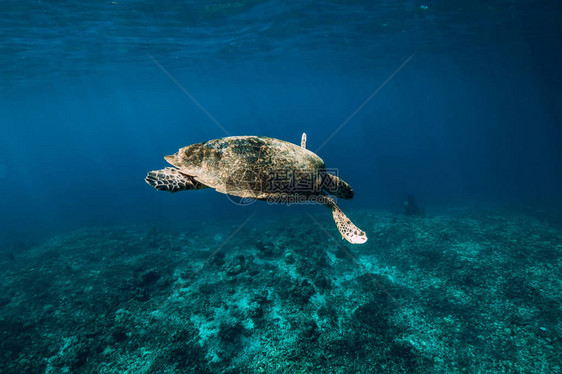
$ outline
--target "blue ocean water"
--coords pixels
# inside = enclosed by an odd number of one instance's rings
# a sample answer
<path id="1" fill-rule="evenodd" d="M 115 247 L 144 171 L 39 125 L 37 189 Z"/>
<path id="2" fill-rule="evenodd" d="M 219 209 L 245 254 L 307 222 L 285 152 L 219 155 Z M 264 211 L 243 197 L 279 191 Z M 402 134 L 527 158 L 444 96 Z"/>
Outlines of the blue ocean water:
<path id="1" fill-rule="evenodd" d="M 298 143 L 302 132 L 307 131 L 311 150 L 323 143 L 340 125 L 345 124 L 318 153 L 329 167 L 339 168 L 341 175 L 357 190 L 353 206 L 370 207 L 400 205 L 405 194 L 412 193 L 428 203 L 467 199 L 514 200 L 540 197 L 559 199 L 562 183 L 560 144 L 561 54 L 556 46 L 560 35 L 560 5 L 556 2 L 332 1 L 303 2 L 259 1 L 174 1 L 30 2 L 6 1 L 2 3 L 0 38 L 0 115 L 2 128 L 0 165 L 3 229 L 29 229 L 46 225 L 135 220 L 183 216 L 187 205 L 192 215 L 216 210 L 239 214 L 224 197 L 206 191 L 173 200 L 148 188 L 142 181 L 146 171 L 163 165 L 161 157 L 189 144 L 227 135 L 153 62 L 153 58 L 207 110 L 232 135 L 265 135 Z M 364 103 L 389 77 L 393 76 L 368 102 Z M 408 63 L 391 76 L 409 57 Z"/>
<path id="2" fill-rule="evenodd" d="M 88 227 L 140 224 L 163 225 L 199 221 L 222 229 L 221 219 L 240 221 L 255 211 L 279 225 L 306 212 L 328 218 L 329 212 L 318 206 L 270 206 L 262 202 L 240 207 L 212 189 L 171 194 L 158 192 L 143 182 L 147 172 L 167 166 L 162 157 L 190 144 L 231 135 L 263 135 L 299 144 L 303 131 L 308 135 L 308 146 L 355 189 L 355 199 L 339 204 L 345 212 L 367 209 L 401 213 L 406 196 L 413 194 L 428 216 L 444 207 L 480 204 L 515 207 L 560 221 L 562 202 L 562 69 L 562 5 L 559 1 L 327 0 L 299 1 L 259 0 L 219 1 L 4 1 L 0 3 L 0 239 L 1 243 L 25 242 Z M 358 217 L 354 222 L 369 232 L 372 224 Z M 334 225 L 329 232 L 338 235 Z"/>

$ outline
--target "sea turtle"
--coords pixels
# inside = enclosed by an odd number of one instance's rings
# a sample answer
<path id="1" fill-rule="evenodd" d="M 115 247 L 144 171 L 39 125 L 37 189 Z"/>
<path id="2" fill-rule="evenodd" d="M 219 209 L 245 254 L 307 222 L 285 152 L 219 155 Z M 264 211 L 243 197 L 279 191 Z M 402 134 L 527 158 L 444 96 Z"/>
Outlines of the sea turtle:
<path id="1" fill-rule="evenodd" d="M 306 149 L 306 134 L 303 133 L 300 146 L 278 139 L 259 136 L 232 136 L 186 146 L 173 155 L 165 156 L 165 160 L 173 166 L 149 172 L 145 179 L 147 183 L 159 190 L 173 192 L 206 188 L 210 187 L 221 193 L 246 198 L 250 198 L 277 203 L 318 202 L 331 209 L 335 222 L 343 238 L 351 243 L 358 244 L 366 243 L 367 235 L 352 223 L 327 193 L 346 199 L 351 199 L 355 193 L 349 185 L 338 177 L 327 172 L 323 160 L 316 154 Z"/>

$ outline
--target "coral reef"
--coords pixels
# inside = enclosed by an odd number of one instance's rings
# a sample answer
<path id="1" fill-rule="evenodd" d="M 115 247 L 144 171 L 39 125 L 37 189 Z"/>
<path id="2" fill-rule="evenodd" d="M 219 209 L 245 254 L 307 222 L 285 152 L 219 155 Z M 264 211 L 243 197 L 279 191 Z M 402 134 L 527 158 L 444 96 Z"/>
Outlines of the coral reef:
<path id="1" fill-rule="evenodd" d="M 4 373 L 114 372 L 147 373 L 250 373 L 487 372 L 560 372 L 562 368 L 561 280 L 562 229 L 531 216 L 504 211 L 459 211 L 425 218 L 368 210 L 349 212 L 371 234 L 368 243 L 357 248 L 341 240 L 328 216 L 318 221 L 325 231 L 306 215 L 286 221 L 267 217 L 253 220 L 239 229 L 239 222 L 190 223 L 181 229 L 136 226 L 83 229 L 54 237 L 38 245 L 4 250 L 8 255 L 0 257 L 0 371 Z"/>

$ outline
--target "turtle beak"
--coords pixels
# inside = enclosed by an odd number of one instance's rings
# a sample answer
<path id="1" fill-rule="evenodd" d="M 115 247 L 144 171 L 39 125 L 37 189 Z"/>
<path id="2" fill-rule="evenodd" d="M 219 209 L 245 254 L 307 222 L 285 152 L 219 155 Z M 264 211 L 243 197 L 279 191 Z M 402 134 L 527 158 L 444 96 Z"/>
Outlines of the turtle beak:
<path id="1" fill-rule="evenodd" d="M 175 157 L 175 155 L 168 155 L 163 158 L 169 163 L 173 165 L 174 165 Z"/>

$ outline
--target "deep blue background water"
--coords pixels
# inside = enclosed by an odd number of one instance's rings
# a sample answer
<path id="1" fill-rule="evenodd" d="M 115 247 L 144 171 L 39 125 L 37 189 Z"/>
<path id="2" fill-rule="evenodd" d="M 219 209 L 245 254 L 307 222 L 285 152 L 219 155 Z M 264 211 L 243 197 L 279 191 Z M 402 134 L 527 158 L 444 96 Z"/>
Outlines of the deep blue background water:
<path id="1" fill-rule="evenodd" d="M 165 167 L 163 156 L 189 144 L 227 135 L 195 105 L 157 64 L 161 65 L 232 135 L 265 135 L 299 143 L 302 131 L 307 131 L 309 148 L 315 150 L 347 119 L 346 125 L 318 152 L 329 167 L 339 168 L 341 176 L 355 188 L 357 198 L 341 205 L 344 210 L 363 207 L 399 209 L 406 193 L 414 193 L 429 212 L 432 206 L 480 201 L 555 206 L 560 203 L 562 187 L 562 72 L 561 31 L 562 5 L 557 1 L 306 1 L 236 1 L 40 1 L 3 1 L 0 5 L 0 195 L 2 235 L 24 235 L 91 224 L 115 224 L 249 215 L 251 209 L 267 210 L 272 214 L 297 214 L 300 208 L 268 207 L 263 203 L 247 208 L 235 206 L 226 197 L 209 190 L 171 195 L 155 191 L 142 181 L 148 170 Z M 407 59 L 407 63 L 354 117 L 349 118 Z"/>

